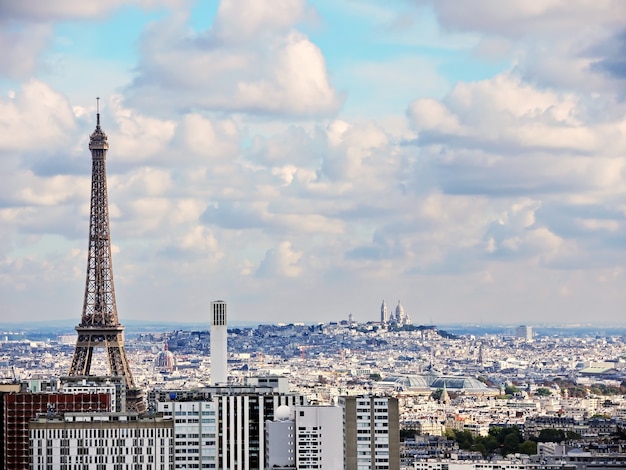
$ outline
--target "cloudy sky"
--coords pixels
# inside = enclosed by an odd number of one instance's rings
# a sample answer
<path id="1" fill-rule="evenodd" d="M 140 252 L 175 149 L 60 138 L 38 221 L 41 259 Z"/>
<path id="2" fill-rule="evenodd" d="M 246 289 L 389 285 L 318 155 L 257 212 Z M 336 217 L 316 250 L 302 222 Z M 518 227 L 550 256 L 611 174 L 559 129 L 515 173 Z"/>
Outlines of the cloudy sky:
<path id="1" fill-rule="evenodd" d="M 58 0 L 54 2 L 0 0 L 0 322 L 54 319 L 80 319 L 85 279 L 91 168 L 88 137 L 95 126 L 96 95 L 101 97 L 102 127 L 109 136 L 108 175 L 115 286 L 120 320 L 206 321 L 210 300 L 226 299 L 231 321 L 314 322 L 354 318 L 360 321 L 377 320 L 383 298 L 392 310 L 400 299 L 415 323 L 625 323 L 626 291 L 626 10 L 623 0 L 386 0 Z"/>

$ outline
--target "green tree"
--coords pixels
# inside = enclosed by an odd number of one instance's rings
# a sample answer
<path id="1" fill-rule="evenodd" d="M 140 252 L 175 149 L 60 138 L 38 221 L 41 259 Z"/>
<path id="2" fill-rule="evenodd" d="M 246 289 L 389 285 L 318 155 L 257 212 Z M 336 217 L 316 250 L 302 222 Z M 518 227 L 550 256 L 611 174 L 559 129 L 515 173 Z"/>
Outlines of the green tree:
<path id="1" fill-rule="evenodd" d="M 504 439 L 502 449 L 502 455 L 505 456 L 509 454 L 518 452 L 520 441 L 518 433 L 508 433 Z"/>
<path id="2" fill-rule="evenodd" d="M 488 451 L 486 446 L 481 442 L 478 442 L 473 446 L 471 450 L 479 452 L 483 455 L 484 459 L 485 458 L 489 455 L 489 451 Z"/>
<path id="3" fill-rule="evenodd" d="M 468 431 L 462 431 L 454 430 L 454 437 L 458 444 L 459 448 L 467 450 L 471 449 L 474 444 L 474 436 Z"/>
<path id="4" fill-rule="evenodd" d="M 496 438 L 492 435 L 487 435 L 489 436 L 482 438 L 482 442 L 485 446 L 488 452 L 488 455 L 493 453 L 498 449 L 500 444 Z"/>
<path id="5" fill-rule="evenodd" d="M 477 379 L 478 380 L 483 383 L 490 387 L 493 387 L 494 385 L 494 384 L 491 380 L 484 376 L 478 376 Z"/>
<path id="6" fill-rule="evenodd" d="M 548 396 L 552 395 L 552 393 L 548 388 L 544 387 L 539 387 L 535 392 L 536 395 L 539 396 Z"/>
<path id="7" fill-rule="evenodd" d="M 577 440 L 581 438 L 581 435 L 573 431 L 566 431 L 565 434 L 566 439 L 569 440 Z"/>
<path id="8" fill-rule="evenodd" d="M 533 455 L 537 454 L 537 445 L 534 441 L 527 440 L 520 444 L 518 448 L 518 452 L 523 454 L 532 455 Z"/>
<path id="9" fill-rule="evenodd" d="M 538 442 L 561 442 L 567 439 L 566 432 L 562 429 L 545 428 L 541 430 L 537 439 Z"/>

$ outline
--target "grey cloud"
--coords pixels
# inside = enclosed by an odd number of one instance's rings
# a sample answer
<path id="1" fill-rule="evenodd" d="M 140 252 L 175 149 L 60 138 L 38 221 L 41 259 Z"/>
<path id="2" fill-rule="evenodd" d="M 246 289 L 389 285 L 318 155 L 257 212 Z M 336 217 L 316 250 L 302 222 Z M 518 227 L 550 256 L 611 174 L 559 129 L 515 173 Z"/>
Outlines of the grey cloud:
<path id="1" fill-rule="evenodd" d="M 581 23 L 597 25 L 598 27 L 617 26 L 626 19 L 626 13 L 620 0 L 611 0 L 604 2 L 602 8 L 593 2 L 583 1 L 562 0 L 555 2 L 529 2 L 525 0 L 510 0 L 506 2 L 495 0 L 471 0 L 460 2 L 453 0 L 411 0 L 418 5 L 431 5 L 436 11 L 443 26 L 452 30 L 481 32 L 517 38 L 534 35 L 557 36 L 567 32 L 579 32 Z"/>
<path id="2" fill-rule="evenodd" d="M 392 209 L 384 204 L 373 205 L 375 204 L 361 203 L 357 201 L 350 206 L 344 209 L 339 208 L 335 213 L 336 216 L 342 220 L 352 221 L 363 220 L 370 220 L 374 219 L 379 220 L 384 219 L 386 215 L 389 215 L 393 213 Z"/>
<path id="3" fill-rule="evenodd" d="M 466 274 L 474 271 L 481 266 L 480 257 L 475 248 L 467 249 L 451 249 L 446 252 L 442 259 L 428 263 L 419 263 L 412 267 L 406 270 L 406 274 L 411 275 L 421 275 L 425 274 L 430 275 L 435 275 Z"/>
<path id="4" fill-rule="evenodd" d="M 368 245 L 370 246 L 362 246 L 349 250 L 346 254 L 347 259 L 367 260 L 380 260 L 386 258 L 383 247 Z"/>
<path id="5" fill-rule="evenodd" d="M 547 201 L 536 213 L 537 223 L 551 227 L 551 231 L 564 238 L 580 240 L 585 243 L 594 243 L 598 245 L 605 245 L 614 244 L 614 240 L 619 240 L 621 245 L 626 245 L 625 230 L 626 232 L 626 216 L 618 204 L 611 205 L 607 204 L 594 204 L 578 205 Z M 586 220 L 599 221 L 596 228 L 592 227 L 587 227 L 582 223 Z M 610 229 L 611 224 L 616 228 Z M 604 221 L 604 229 L 602 224 Z"/>
<path id="6" fill-rule="evenodd" d="M 249 146 L 244 153 L 245 157 L 254 162 L 266 165 L 279 165 L 288 164 L 307 167 L 305 166 L 315 165 L 322 159 L 326 149 L 323 147 L 326 143 L 319 130 L 315 132 L 313 136 L 309 135 L 302 127 L 291 125 L 282 133 L 277 135 L 267 136 L 258 135 L 253 137 Z"/>
<path id="7" fill-rule="evenodd" d="M 185 0 L 135 0 L 131 2 L 124 0 L 84 0 L 80 1 L 68 0 L 42 1 L 36 0 L 1 0 L 0 5 L 0 50 L 2 50 L 2 61 L 0 61 L 0 76 L 4 76 L 10 79 L 23 79 L 32 75 L 45 65 L 40 62 L 40 56 L 50 46 L 54 31 L 54 22 L 65 21 L 101 19 L 123 6 L 134 3 L 143 8 L 151 8 L 185 3 Z"/>
<path id="8" fill-rule="evenodd" d="M 471 0 L 460 2 L 453 0 L 413 0 L 414 4 L 421 6 L 428 5 L 434 9 L 443 28 L 450 31 L 467 32 L 482 34 L 491 40 L 502 38 L 511 43 L 508 55 L 514 70 L 531 83 L 544 88 L 581 91 L 589 94 L 603 90 L 621 94 L 619 86 L 599 74 L 593 72 L 601 71 L 609 77 L 624 77 L 624 64 L 619 56 L 613 55 L 604 58 L 590 57 L 595 63 L 590 70 L 588 51 L 591 45 L 606 36 L 619 34 L 626 22 L 626 10 L 621 0 L 607 0 L 600 5 L 584 0 L 562 0 L 547 2 L 531 2 L 524 0 L 511 0 L 504 2 L 493 0 Z"/>
<path id="9" fill-rule="evenodd" d="M 54 154 L 38 159 L 31 164 L 30 168 L 36 176 L 45 177 L 49 177 L 57 175 L 71 175 L 90 176 L 91 168 L 90 160 L 88 155 L 81 158 L 72 158 L 62 154 L 57 150 Z"/>
<path id="10" fill-rule="evenodd" d="M 560 177 L 553 174 L 545 174 L 540 166 L 541 158 L 536 158 L 529 162 L 523 160 L 511 161 L 505 156 L 499 161 L 489 165 L 467 162 L 455 162 L 447 163 L 434 161 L 431 171 L 442 190 L 448 194 L 483 195 L 499 198 L 537 195 L 563 194 L 568 192 L 592 189 L 594 185 L 586 179 L 584 174 L 571 174 L 564 170 Z"/>
<path id="11" fill-rule="evenodd" d="M 258 211 L 248 205 L 244 202 L 233 202 L 223 201 L 218 203 L 210 205 L 200 217 L 200 221 L 204 224 L 209 225 L 213 225 L 229 229 L 247 229 L 260 228 L 267 225 L 260 215 Z"/>
<path id="12" fill-rule="evenodd" d="M 0 20 L 0 50 L 2 50 L 2 59 L 0 62 L 0 75 L 12 79 L 22 79 L 28 77 L 37 69 L 39 56 L 44 49 L 49 45 L 54 31 L 51 25 L 45 24 L 24 25 Z M 7 2 L 13 4 L 19 4 L 22 2 Z M 0 18 L 2 18 L 2 12 L 0 6 Z M 6 2 L 0 2 L 1 5 Z"/>
<path id="13" fill-rule="evenodd" d="M 135 4 L 143 8 L 181 4 L 185 1 L 169 0 L 84 0 L 77 2 L 73 0 L 57 0 L 53 1 L 27 0 L 14 1 L 10 0 L 2 0 L 0 4 L 0 18 L 12 18 L 27 21 L 41 22 L 54 21 L 62 21 L 80 19 L 98 19 L 125 5 Z"/>
<path id="14" fill-rule="evenodd" d="M 73 201 L 62 205 L 31 207 L 22 211 L 22 216 L 16 227 L 22 236 L 33 235 L 41 236 L 50 234 L 59 235 L 70 240 L 75 240 L 86 239 L 88 232 L 88 217 L 85 215 L 80 215 L 79 205 L 84 201 Z"/>
<path id="15" fill-rule="evenodd" d="M 614 35 L 608 40 L 596 46 L 590 52 L 596 57 L 600 56 L 601 58 L 595 61 L 592 65 L 592 70 L 603 72 L 615 78 L 622 79 L 626 78 L 626 29 Z"/>

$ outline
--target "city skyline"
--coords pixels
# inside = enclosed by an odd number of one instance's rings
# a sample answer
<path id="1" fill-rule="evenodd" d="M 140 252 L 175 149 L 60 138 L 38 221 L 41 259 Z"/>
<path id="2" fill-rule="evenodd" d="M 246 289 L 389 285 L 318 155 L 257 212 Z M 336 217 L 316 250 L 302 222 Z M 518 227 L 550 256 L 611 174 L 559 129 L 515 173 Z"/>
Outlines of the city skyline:
<path id="1" fill-rule="evenodd" d="M 86 266 L 91 161 L 87 143 L 95 124 L 96 96 L 101 96 L 102 129 L 109 135 L 108 172 L 112 251 L 120 321 L 168 321 L 209 322 L 211 301 L 222 298 L 229 304 L 229 321 L 300 322 L 343 320 L 351 314 L 359 321 L 378 320 L 382 298 L 392 307 L 399 298 L 414 324 L 481 323 L 623 323 L 626 216 L 626 108 L 623 91 L 626 11 L 619 0 L 595 2 L 555 0 L 532 6 L 525 2 L 400 0 L 383 5 L 376 1 L 226 0 L 215 2 L 168 0 L 62 2 L 46 5 L 26 1 L 0 5 L 0 141 L 0 323 L 80 318 Z"/>

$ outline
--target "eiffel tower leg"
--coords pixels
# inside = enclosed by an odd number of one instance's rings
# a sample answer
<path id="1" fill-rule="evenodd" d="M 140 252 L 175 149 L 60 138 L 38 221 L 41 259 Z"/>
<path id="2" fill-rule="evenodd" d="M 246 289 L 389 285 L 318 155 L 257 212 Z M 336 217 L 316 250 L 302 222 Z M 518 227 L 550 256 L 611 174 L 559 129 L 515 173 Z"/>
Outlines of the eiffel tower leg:
<path id="1" fill-rule="evenodd" d="M 109 334 L 106 338 L 106 344 L 107 356 L 109 364 L 109 369 L 112 375 L 125 376 L 127 385 L 130 387 L 134 386 L 133 379 L 132 379 L 123 347 L 123 341 L 120 333 L 116 334 Z"/>
<path id="2" fill-rule="evenodd" d="M 74 353 L 71 367 L 69 373 L 70 376 L 78 376 L 89 375 L 89 373 L 93 355 L 93 345 L 91 336 L 87 335 L 81 335 L 79 334 L 76 347 Z"/>

